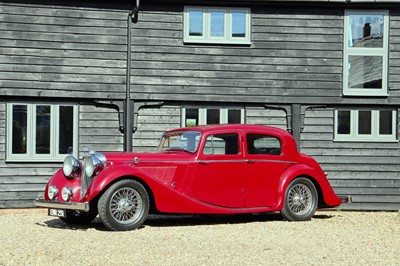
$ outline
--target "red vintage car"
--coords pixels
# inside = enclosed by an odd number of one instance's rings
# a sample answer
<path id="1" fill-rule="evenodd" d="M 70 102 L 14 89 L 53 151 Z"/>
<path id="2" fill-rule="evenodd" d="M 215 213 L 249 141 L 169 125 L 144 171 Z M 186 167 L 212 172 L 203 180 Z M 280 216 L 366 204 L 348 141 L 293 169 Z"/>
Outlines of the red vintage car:
<path id="1" fill-rule="evenodd" d="M 287 131 L 272 127 L 252 125 L 206 125 L 172 130 L 164 133 L 160 141 L 157 152 L 151 153 L 101 153 L 91 152 L 83 156 L 83 162 L 70 155 L 65 159 L 63 167 L 50 180 L 45 190 L 44 199 L 36 200 L 36 206 L 49 208 L 49 215 L 60 217 L 65 223 L 87 223 L 93 220 L 98 214 L 104 225 L 111 230 L 132 230 L 141 226 L 149 213 L 212 214 L 236 214 L 280 211 L 284 218 L 291 221 L 302 221 L 311 219 L 318 207 L 328 208 L 339 206 L 343 202 L 334 192 L 321 168 L 314 159 L 297 151 L 295 140 Z"/>

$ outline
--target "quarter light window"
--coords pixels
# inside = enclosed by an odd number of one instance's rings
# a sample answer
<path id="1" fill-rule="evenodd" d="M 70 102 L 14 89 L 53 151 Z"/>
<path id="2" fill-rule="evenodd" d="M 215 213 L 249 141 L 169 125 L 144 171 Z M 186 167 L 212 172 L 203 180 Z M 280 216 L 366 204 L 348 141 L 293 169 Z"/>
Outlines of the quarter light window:
<path id="1" fill-rule="evenodd" d="M 394 110 L 344 110 L 335 110 L 335 140 L 342 141 L 371 141 L 382 142 L 389 141 L 387 142 L 396 141 L 397 132 L 396 128 L 397 122 L 397 112 Z"/>
<path id="2" fill-rule="evenodd" d="M 184 43 L 205 43 L 250 44 L 250 33 L 251 29 L 250 22 L 250 9 L 244 8 L 223 8 L 201 7 L 185 7 L 184 18 Z"/>
<path id="3" fill-rule="evenodd" d="M 344 60 L 344 71 L 343 94 L 348 95 L 373 96 L 383 96 L 387 95 L 387 75 L 388 53 L 388 40 L 389 16 L 387 11 L 346 11 L 345 16 Z"/>
<path id="4" fill-rule="evenodd" d="M 12 103 L 7 105 L 7 161 L 62 161 L 68 152 L 69 147 L 73 147 L 73 152 L 77 153 L 77 136 L 78 128 L 77 107 L 70 105 L 60 105 L 25 103 Z"/>

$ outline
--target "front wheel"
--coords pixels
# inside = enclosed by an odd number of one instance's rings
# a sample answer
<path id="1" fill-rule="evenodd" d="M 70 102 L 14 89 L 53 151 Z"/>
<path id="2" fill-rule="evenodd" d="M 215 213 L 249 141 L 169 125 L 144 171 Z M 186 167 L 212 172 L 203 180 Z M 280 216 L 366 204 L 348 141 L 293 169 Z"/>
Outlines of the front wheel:
<path id="1" fill-rule="evenodd" d="M 290 221 L 301 221 L 310 220 L 314 214 L 317 208 L 318 202 L 318 194 L 314 185 L 309 179 L 301 177 L 294 180 L 290 183 L 286 191 L 285 195 L 284 204 L 284 208 L 280 211 L 284 218 Z"/>
<path id="2" fill-rule="evenodd" d="M 134 180 L 123 180 L 111 185 L 99 199 L 98 206 L 99 215 L 103 223 L 109 230 L 120 231 L 133 230 L 139 228 L 143 223 L 147 217 L 149 210 L 149 198 L 146 189 L 138 182 Z"/>

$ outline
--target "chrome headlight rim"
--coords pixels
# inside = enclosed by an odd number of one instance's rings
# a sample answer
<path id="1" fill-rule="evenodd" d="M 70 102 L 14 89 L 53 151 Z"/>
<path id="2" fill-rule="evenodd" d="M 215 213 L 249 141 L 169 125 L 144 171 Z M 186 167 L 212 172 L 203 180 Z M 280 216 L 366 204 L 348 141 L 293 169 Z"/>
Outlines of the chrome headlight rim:
<path id="1" fill-rule="evenodd" d="M 68 178 L 77 178 L 81 171 L 81 166 L 79 160 L 72 155 L 68 155 L 64 160 L 63 167 L 63 171 L 64 175 Z"/>
<path id="2" fill-rule="evenodd" d="M 63 200 L 67 202 L 68 201 L 70 201 L 73 195 L 73 192 L 71 188 L 67 186 L 65 187 L 63 187 L 61 194 Z"/>
<path id="3" fill-rule="evenodd" d="M 55 200 L 57 197 L 59 193 L 59 191 L 57 187 L 53 185 L 52 185 L 48 187 L 47 195 L 50 200 Z"/>
<path id="4" fill-rule="evenodd" d="M 87 176 L 92 178 L 99 174 L 105 168 L 106 164 L 106 159 L 104 155 L 99 153 L 94 153 L 96 154 L 91 154 L 85 159 L 84 164 L 84 171 Z"/>

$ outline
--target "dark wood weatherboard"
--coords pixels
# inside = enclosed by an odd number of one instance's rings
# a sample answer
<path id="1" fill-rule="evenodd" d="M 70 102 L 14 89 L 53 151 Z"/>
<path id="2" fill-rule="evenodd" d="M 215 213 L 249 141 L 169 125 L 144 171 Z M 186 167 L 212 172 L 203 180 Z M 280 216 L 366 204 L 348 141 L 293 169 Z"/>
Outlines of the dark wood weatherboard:
<path id="1" fill-rule="evenodd" d="M 400 103 L 400 15 L 396 3 L 381 1 L 358 1 L 354 3 L 343 1 L 160 1 L 142 0 L 138 22 L 133 24 L 132 41 L 131 98 L 137 103 L 161 103 L 161 109 L 140 109 L 135 123 L 137 130 L 133 137 L 134 151 L 155 150 L 160 134 L 165 130 L 181 126 L 182 107 L 192 106 L 222 108 L 228 104 L 245 109 L 245 122 L 277 126 L 298 131 L 301 150 L 315 157 L 327 173 L 336 193 L 353 196 L 354 203 L 341 208 L 348 209 L 400 210 L 400 143 L 339 142 L 334 140 L 334 109 L 342 107 L 390 107 L 398 110 Z M 6 157 L 6 128 L 7 104 L 18 102 L 65 102 L 78 104 L 79 127 L 78 140 L 80 155 L 88 145 L 98 151 L 122 151 L 124 139 L 120 131 L 121 121 L 116 108 L 122 110 L 122 102 L 125 98 L 126 78 L 127 13 L 135 6 L 135 1 L 8 1 L 0 0 L 0 207 L 31 207 L 35 198 L 41 193 L 47 180 L 61 166 L 61 162 L 14 162 Z M 343 68 L 344 14 L 347 9 L 389 10 L 388 97 L 343 97 Z M 251 45 L 188 44 L 183 42 L 183 7 L 190 4 L 198 6 L 235 6 L 251 8 Z M 305 109 L 313 106 L 319 109 Z"/>

